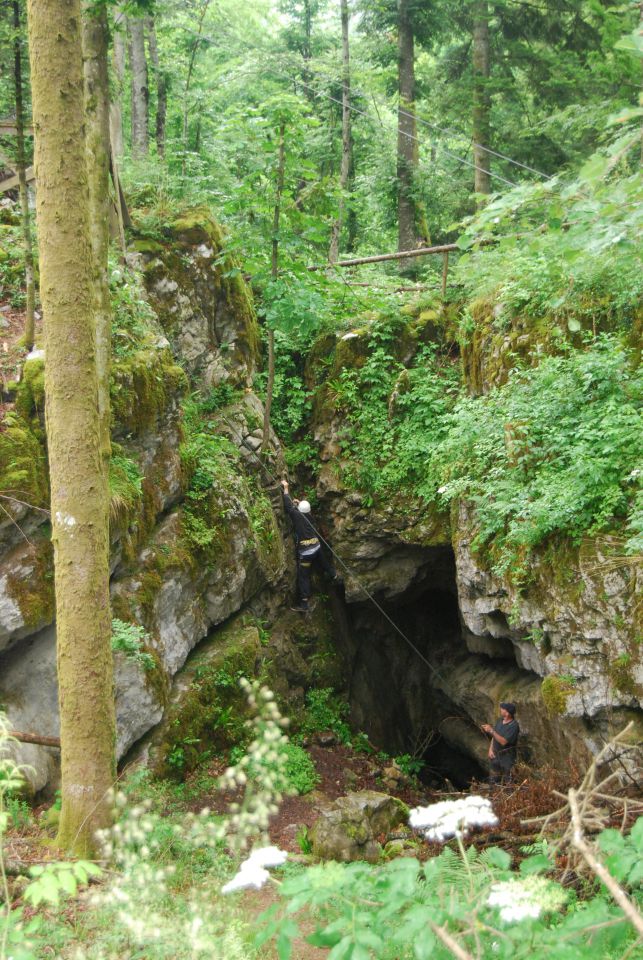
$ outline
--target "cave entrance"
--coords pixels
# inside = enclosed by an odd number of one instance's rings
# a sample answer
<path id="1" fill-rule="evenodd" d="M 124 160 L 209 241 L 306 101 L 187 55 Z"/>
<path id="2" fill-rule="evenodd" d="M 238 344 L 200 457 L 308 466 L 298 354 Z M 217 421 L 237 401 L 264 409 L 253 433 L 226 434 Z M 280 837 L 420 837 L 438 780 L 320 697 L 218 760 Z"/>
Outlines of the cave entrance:
<path id="1" fill-rule="evenodd" d="M 371 742 L 394 757 L 407 754 L 422 761 L 424 768 L 420 778 L 437 787 L 451 784 L 458 788 L 466 787 L 472 780 L 485 778 L 484 740 L 465 710 L 454 701 L 446 679 L 453 667 L 470 655 L 465 644 L 457 597 L 454 556 L 450 548 L 427 549 L 427 560 L 414 582 L 401 594 L 388 599 L 376 595 L 378 602 L 411 643 L 406 642 L 372 603 L 348 604 L 351 641 L 350 660 L 352 664 L 349 691 L 352 725 L 367 733 Z"/>

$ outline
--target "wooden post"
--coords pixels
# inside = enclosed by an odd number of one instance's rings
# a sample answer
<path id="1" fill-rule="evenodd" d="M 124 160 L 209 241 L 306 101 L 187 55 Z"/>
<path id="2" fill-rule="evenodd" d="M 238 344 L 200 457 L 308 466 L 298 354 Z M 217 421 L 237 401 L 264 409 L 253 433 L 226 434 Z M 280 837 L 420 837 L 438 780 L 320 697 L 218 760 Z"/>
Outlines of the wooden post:
<path id="1" fill-rule="evenodd" d="M 443 302 L 446 297 L 447 284 L 448 272 L 449 256 L 449 252 L 450 251 L 446 250 L 443 255 L 442 283 L 441 288 L 441 295 Z"/>

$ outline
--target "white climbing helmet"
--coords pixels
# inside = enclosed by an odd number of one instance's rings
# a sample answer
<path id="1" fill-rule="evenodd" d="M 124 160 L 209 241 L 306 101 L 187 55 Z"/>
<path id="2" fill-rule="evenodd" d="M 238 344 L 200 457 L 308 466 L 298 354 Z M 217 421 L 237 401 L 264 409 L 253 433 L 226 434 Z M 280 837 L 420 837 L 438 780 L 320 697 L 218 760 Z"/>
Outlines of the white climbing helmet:
<path id="1" fill-rule="evenodd" d="M 298 509 L 300 513 L 305 514 L 309 514 L 311 511 L 311 507 L 310 503 L 306 500 L 301 500 L 298 505 Z"/>

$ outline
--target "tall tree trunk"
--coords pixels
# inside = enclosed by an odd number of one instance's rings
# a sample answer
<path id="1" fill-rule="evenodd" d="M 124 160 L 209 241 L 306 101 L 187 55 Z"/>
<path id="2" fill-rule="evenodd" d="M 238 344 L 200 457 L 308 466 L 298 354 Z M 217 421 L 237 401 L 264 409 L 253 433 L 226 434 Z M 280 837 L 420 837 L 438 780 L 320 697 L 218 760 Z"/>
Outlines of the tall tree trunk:
<path id="1" fill-rule="evenodd" d="M 92 287 L 92 252 L 89 234 L 89 194 L 86 171 L 80 0 L 29 0 L 28 9 L 35 149 L 41 290 L 44 318 L 46 423 L 51 491 L 51 516 L 55 566 L 57 653 L 61 748 L 62 806 L 57 843 L 81 856 L 92 852 L 94 831 L 109 822 L 108 791 L 113 781 L 115 728 L 109 597 L 108 490 L 104 461 L 101 456 Z"/>
<path id="2" fill-rule="evenodd" d="M 87 165 L 89 192 L 89 223 L 94 271 L 96 352 L 101 449 L 107 467 L 111 451 L 110 434 L 110 402 L 109 379 L 111 344 L 111 324 L 112 320 L 108 276 L 109 230 L 109 212 L 110 116 L 108 66 L 108 27 L 106 6 L 98 6 L 91 0 L 83 0 L 82 42 L 83 46 Z"/>
<path id="3" fill-rule="evenodd" d="M 149 95 L 147 63 L 145 54 L 144 31 L 144 19 L 140 17 L 128 17 L 128 23 L 131 47 L 131 79 L 132 153 L 135 158 L 140 159 L 147 156 L 149 152 Z"/>
<path id="4" fill-rule="evenodd" d="M 201 43 L 205 17 L 209 6 L 210 0 L 203 0 L 201 10 L 199 16 L 197 29 L 191 52 L 184 91 L 183 112 L 183 147 L 182 174 L 185 175 L 188 146 L 189 106 L 189 95 L 192 77 L 198 50 Z"/>
<path id="5" fill-rule="evenodd" d="M 158 156 L 165 157 L 165 134 L 167 107 L 167 76 L 165 71 L 161 71 L 155 25 L 153 17 L 146 17 L 146 25 L 149 55 L 152 66 L 157 92 L 157 104 L 155 126 L 155 134 Z"/>
<path id="6" fill-rule="evenodd" d="M 415 205 L 413 197 L 413 181 L 418 162 L 417 131 L 415 110 L 414 36 L 409 12 L 410 0 L 398 0 L 398 75 L 399 97 L 397 154 L 398 208 L 398 250 L 402 251 L 416 248 Z M 400 260 L 401 271 L 407 270 L 413 266 L 412 260 Z"/>
<path id="7" fill-rule="evenodd" d="M 340 0 L 342 39 L 342 59 L 343 63 L 342 76 L 342 154 L 340 170 L 340 190 L 338 216 L 332 228 L 328 259 L 330 263 L 334 263 L 338 258 L 340 237 L 342 225 L 345 201 L 345 192 L 348 184 L 352 163 L 352 149 L 350 95 L 350 68 L 348 0 Z"/>
<path id="8" fill-rule="evenodd" d="M 26 173 L 26 161 L 22 75 L 21 26 L 19 0 L 13 0 L 14 48 L 14 77 L 17 151 L 16 155 L 24 249 L 25 284 L 26 288 L 26 312 L 23 344 L 29 350 L 33 349 L 35 333 L 35 291 L 33 245 L 31 229 L 31 221 Z"/>
<path id="9" fill-rule="evenodd" d="M 474 82 L 473 97 L 473 130 L 475 171 L 474 172 L 474 188 L 476 194 L 491 194 L 490 161 L 490 154 L 484 149 L 490 146 L 490 98 L 488 90 L 489 66 L 489 12 L 487 0 L 475 0 L 473 12 L 473 78 Z"/>
<path id="10" fill-rule="evenodd" d="M 118 161 L 124 153 L 124 142 L 122 112 L 122 104 L 125 82 L 126 42 L 126 18 L 122 9 L 118 7 L 114 10 L 113 23 L 113 63 L 114 73 L 113 96 L 110 109 L 110 128 L 112 149 Z"/>
<path id="11" fill-rule="evenodd" d="M 279 228 L 282 196 L 285 176 L 285 121 L 280 124 L 279 139 L 277 177 L 275 203 L 273 217 L 271 268 L 271 275 L 274 280 L 278 277 L 279 269 Z M 267 380 L 262 443 L 261 452 L 265 452 L 268 448 L 270 437 L 270 417 L 274 385 L 275 367 L 274 344 L 274 331 L 268 327 L 268 375 Z"/>

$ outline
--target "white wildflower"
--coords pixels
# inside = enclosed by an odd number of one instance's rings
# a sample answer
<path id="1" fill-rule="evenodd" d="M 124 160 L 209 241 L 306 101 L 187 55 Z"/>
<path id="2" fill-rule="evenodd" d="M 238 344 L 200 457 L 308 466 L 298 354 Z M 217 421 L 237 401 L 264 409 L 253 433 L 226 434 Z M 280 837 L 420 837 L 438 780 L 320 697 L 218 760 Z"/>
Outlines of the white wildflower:
<path id="1" fill-rule="evenodd" d="M 241 863 L 239 870 L 233 879 L 222 887 L 222 893 L 229 893 L 246 888 L 261 888 L 270 875 L 265 868 L 283 865 L 287 858 L 287 853 L 274 846 L 270 846 L 253 850 L 247 859 Z"/>
<path id="2" fill-rule="evenodd" d="M 538 918 L 543 911 L 551 912 L 559 909 L 565 901 L 566 897 L 565 893 L 561 887 L 540 876 L 530 876 L 523 879 L 514 879 L 493 884 L 487 900 L 487 905 L 499 908 L 501 919 L 508 923 L 517 922 L 529 918 Z"/>
<path id="3" fill-rule="evenodd" d="M 222 893 L 225 894 L 246 888 L 251 888 L 260 889 L 269 878 L 269 874 L 267 870 L 257 865 L 250 865 L 245 861 L 242 867 L 232 880 L 225 884 L 222 888 Z"/>
<path id="4" fill-rule="evenodd" d="M 448 486 L 446 485 L 442 485 L 444 486 L 439 487 L 437 491 L 438 494 L 443 494 L 448 490 Z"/>
<path id="5" fill-rule="evenodd" d="M 461 799 L 444 801 L 425 807 L 417 807 L 410 811 L 409 824 L 414 828 L 423 832 L 426 839 L 442 842 L 456 835 L 465 835 L 472 826 L 496 826 L 498 820 L 488 799 L 477 796 L 469 796 Z"/>
<path id="6" fill-rule="evenodd" d="M 287 860 L 288 853 L 275 846 L 270 846 L 253 850 L 245 862 L 251 862 L 265 868 L 280 866 Z"/>

